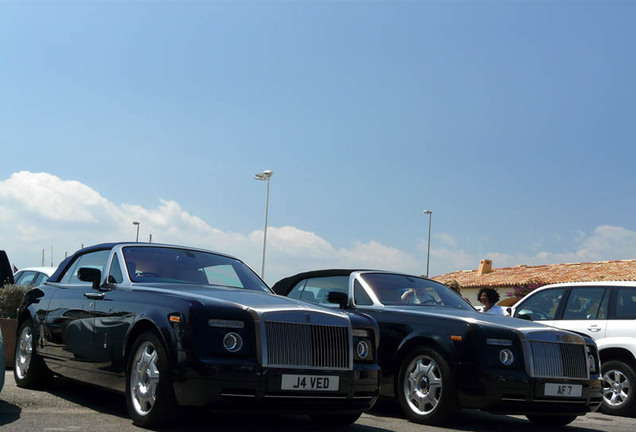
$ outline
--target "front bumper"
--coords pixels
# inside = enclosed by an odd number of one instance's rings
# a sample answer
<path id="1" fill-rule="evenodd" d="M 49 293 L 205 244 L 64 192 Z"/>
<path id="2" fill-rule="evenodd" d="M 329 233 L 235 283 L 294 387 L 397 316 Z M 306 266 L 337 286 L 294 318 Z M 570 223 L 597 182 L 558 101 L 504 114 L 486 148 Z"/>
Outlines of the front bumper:
<path id="1" fill-rule="evenodd" d="M 490 375 L 485 374 L 470 376 L 464 373 L 457 374 L 460 378 L 457 383 L 460 402 L 463 407 L 480 409 L 494 413 L 505 414 L 572 414 L 580 415 L 597 410 L 602 400 L 602 390 L 601 381 L 598 377 L 588 380 L 580 380 L 549 378 L 532 378 L 522 372 L 499 373 Z M 580 397 L 550 396 L 545 395 L 545 383 L 568 385 L 580 385 L 582 390 Z"/>
<path id="2" fill-rule="evenodd" d="M 173 373 L 173 382 L 176 399 L 180 405 L 193 406 L 211 405 L 220 408 L 233 408 L 320 414 L 334 411 L 344 412 L 369 410 L 377 400 L 380 381 L 380 370 L 378 365 L 356 365 L 353 371 L 326 371 L 320 370 L 277 368 L 263 368 L 257 365 L 240 364 L 242 365 L 207 365 L 203 368 L 187 369 Z M 283 374 L 322 376 L 336 376 L 340 379 L 338 391 L 290 391 L 281 389 L 281 378 Z"/>

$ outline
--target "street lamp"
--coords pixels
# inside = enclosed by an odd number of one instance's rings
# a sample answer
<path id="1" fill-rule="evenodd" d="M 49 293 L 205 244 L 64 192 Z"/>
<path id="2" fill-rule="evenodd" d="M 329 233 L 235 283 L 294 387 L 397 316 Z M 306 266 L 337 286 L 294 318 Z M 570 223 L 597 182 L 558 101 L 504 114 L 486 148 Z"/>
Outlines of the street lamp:
<path id="1" fill-rule="evenodd" d="M 265 222 L 263 243 L 262 266 L 261 274 L 261 278 L 264 278 L 265 259 L 266 251 L 266 239 L 267 235 L 268 215 L 269 195 L 269 191 L 270 179 L 274 172 L 270 170 L 266 170 L 262 172 L 254 175 L 255 180 L 267 181 L 266 207 L 265 212 Z"/>
<path id="2" fill-rule="evenodd" d="M 430 276 L 429 275 L 429 271 L 430 251 L 430 243 L 431 229 L 432 215 L 432 211 L 428 210 L 424 210 L 422 214 L 429 215 L 428 239 L 427 246 L 428 247 L 427 256 L 426 277 Z"/>
<path id="3" fill-rule="evenodd" d="M 135 225 L 136 225 L 136 242 L 138 242 L 139 236 L 139 228 L 140 222 L 136 221 L 133 221 L 132 224 Z"/>

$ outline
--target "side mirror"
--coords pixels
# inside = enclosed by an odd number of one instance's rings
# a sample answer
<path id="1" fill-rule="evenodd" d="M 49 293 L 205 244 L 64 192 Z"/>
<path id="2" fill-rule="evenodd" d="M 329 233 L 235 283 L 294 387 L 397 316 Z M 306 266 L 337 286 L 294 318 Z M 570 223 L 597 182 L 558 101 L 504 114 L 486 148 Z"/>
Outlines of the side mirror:
<path id="1" fill-rule="evenodd" d="M 348 301 L 348 295 L 344 293 L 335 291 L 332 291 L 328 293 L 327 297 L 327 301 L 330 303 L 338 304 L 342 309 L 346 308 Z"/>
<path id="2" fill-rule="evenodd" d="M 98 290 L 100 286 L 101 278 L 101 272 L 99 269 L 86 267 L 81 267 L 83 268 L 78 269 L 78 279 L 82 281 L 88 282 L 92 282 L 92 289 Z"/>
<path id="3" fill-rule="evenodd" d="M 531 314 L 527 313 L 521 313 L 516 317 L 518 318 L 527 320 L 532 321 L 532 317 Z"/>

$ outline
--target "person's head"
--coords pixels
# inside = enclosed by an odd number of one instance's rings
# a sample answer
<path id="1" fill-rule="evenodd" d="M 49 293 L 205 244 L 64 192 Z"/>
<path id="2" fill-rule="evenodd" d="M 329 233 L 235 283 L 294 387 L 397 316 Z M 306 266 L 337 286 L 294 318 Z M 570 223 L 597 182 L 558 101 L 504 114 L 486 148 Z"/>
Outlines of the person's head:
<path id="1" fill-rule="evenodd" d="M 489 306 L 495 305 L 499 301 L 500 297 L 498 293 L 495 289 L 491 288 L 482 288 L 478 293 L 478 300 L 485 305 L 491 305 Z"/>
<path id="2" fill-rule="evenodd" d="M 447 281 L 445 284 L 452 290 L 459 294 L 461 294 L 461 292 L 459 284 L 456 280 L 450 280 L 452 281 Z"/>

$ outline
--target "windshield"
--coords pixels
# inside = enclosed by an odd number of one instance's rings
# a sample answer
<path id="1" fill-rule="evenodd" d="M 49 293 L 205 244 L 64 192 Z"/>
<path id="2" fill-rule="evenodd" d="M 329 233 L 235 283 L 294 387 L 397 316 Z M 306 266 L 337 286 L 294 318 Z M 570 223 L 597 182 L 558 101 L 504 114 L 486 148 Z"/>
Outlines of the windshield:
<path id="1" fill-rule="evenodd" d="M 363 274 L 364 281 L 366 281 L 377 297 L 383 305 L 406 305 L 430 307 L 439 306 L 470 310 L 474 310 L 463 298 L 449 288 L 442 284 L 429 280 L 417 277 L 397 274 L 373 273 Z"/>
<path id="2" fill-rule="evenodd" d="M 182 283 L 215 286 L 271 292 L 264 282 L 246 265 L 237 259 L 202 251 L 177 248 L 148 246 L 131 246 L 122 248 L 128 274 L 132 282 L 145 283 Z"/>

